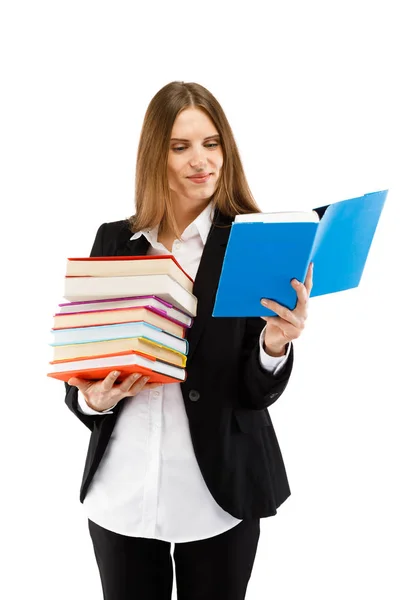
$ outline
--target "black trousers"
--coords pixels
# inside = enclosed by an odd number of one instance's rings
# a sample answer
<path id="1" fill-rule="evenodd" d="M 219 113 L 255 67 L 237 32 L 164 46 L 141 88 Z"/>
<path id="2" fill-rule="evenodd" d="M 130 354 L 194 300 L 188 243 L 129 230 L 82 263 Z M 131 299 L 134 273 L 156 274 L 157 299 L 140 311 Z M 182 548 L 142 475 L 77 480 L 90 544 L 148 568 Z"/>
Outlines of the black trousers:
<path id="1" fill-rule="evenodd" d="M 219 535 L 202 540 L 175 544 L 173 555 L 174 559 L 178 600 L 243 600 L 251 574 L 260 534 L 260 519 L 242 520 L 238 525 Z M 173 569 L 171 553 L 171 543 L 159 540 L 126 536 L 112 532 L 88 520 L 89 529 L 99 570 L 105 600 L 171 600 L 173 584 Z"/>

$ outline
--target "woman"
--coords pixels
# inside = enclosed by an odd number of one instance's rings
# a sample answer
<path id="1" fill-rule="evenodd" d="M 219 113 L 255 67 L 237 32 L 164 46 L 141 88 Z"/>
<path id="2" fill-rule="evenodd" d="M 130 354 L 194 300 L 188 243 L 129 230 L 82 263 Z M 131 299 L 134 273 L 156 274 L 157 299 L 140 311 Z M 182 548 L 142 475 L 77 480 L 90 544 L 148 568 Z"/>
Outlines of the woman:
<path id="1" fill-rule="evenodd" d="M 105 600 L 171 599 L 173 573 L 171 542 L 173 546 L 178 600 L 243 600 L 251 573 L 260 533 L 260 518 L 275 514 L 277 508 L 290 494 L 284 465 L 267 407 L 277 400 L 287 385 L 293 362 L 292 340 L 300 336 L 306 317 L 308 299 L 312 285 L 311 267 L 304 284 L 293 281 L 299 299 L 293 312 L 271 301 L 269 305 L 277 315 L 272 318 L 211 318 L 211 314 L 230 227 L 236 214 L 260 212 L 249 190 L 233 135 L 221 106 L 208 90 L 195 83 L 171 82 L 152 98 L 145 116 L 139 144 L 136 169 L 136 213 L 132 218 L 99 226 L 91 256 L 172 254 L 195 281 L 193 292 L 198 297 L 198 311 L 192 328 L 186 331 L 189 344 L 186 382 L 163 385 L 146 383 L 146 378 L 135 373 L 116 384 L 117 373 L 111 373 L 102 381 L 95 382 L 72 378 L 66 385 L 66 405 L 92 431 L 79 498 L 84 503 Z"/>

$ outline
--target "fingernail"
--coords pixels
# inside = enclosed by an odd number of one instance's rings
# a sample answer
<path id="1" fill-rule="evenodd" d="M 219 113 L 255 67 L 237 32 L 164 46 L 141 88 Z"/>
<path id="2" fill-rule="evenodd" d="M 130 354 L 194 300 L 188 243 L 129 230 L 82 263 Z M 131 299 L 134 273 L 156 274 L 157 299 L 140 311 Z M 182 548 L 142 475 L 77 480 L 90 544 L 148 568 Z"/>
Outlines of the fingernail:
<path id="1" fill-rule="evenodd" d="M 118 371 L 114 371 L 113 374 L 116 378 L 118 375 L 120 375 L 120 372 Z"/>
<path id="2" fill-rule="evenodd" d="M 269 304 L 268 300 L 264 299 L 262 299 L 261 302 L 263 305 L 268 306 Z"/>

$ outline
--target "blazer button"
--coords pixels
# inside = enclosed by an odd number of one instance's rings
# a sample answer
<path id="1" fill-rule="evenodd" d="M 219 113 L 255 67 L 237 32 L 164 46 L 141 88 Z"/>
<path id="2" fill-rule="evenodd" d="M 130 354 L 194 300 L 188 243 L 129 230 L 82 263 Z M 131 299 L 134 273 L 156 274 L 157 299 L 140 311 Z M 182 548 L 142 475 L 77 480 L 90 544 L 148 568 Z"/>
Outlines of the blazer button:
<path id="1" fill-rule="evenodd" d="M 190 390 L 189 393 L 189 399 L 194 402 L 198 400 L 200 397 L 200 393 L 196 390 Z"/>

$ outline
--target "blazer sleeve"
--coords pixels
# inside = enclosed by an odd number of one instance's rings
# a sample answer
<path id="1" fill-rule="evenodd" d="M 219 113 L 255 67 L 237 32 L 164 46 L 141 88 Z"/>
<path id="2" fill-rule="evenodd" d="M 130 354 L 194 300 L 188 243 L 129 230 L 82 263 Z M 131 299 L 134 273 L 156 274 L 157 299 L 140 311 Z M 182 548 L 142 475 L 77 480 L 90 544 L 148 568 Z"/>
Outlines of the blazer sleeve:
<path id="1" fill-rule="evenodd" d="M 100 418 L 102 418 L 101 415 L 87 415 L 81 412 L 78 407 L 78 388 L 75 386 L 71 386 L 66 382 L 64 382 L 66 391 L 65 402 L 68 407 L 78 418 L 84 424 L 93 432 L 94 422 Z M 103 256 L 103 242 L 106 223 L 103 223 L 98 230 L 92 248 L 90 256 L 97 256 L 95 257 Z"/>
<path id="2" fill-rule="evenodd" d="M 241 358 L 240 363 L 243 367 L 243 371 L 240 376 L 239 383 L 241 390 L 241 396 L 251 409 L 260 410 L 268 407 L 278 399 L 285 389 L 289 380 L 293 365 L 293 344 L 292 342 L 289 355 L 284 366 L 275 375 L 264 369 L 260 363 L 259 356 L 259 339 L 261 332 L 265 325 L 265 321 L 260 318 L 254 317 L 246 318 L 245 330 L 241 352 Z"/>

